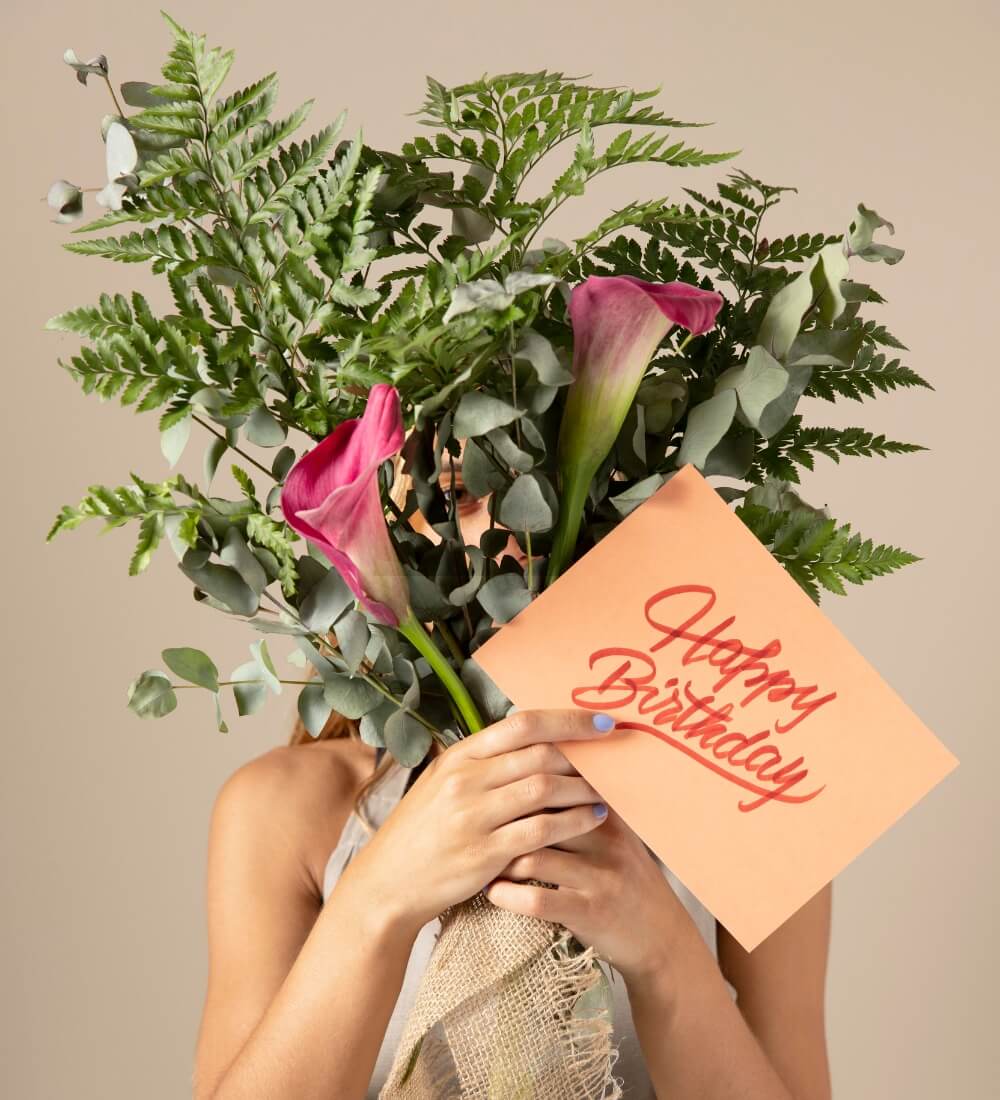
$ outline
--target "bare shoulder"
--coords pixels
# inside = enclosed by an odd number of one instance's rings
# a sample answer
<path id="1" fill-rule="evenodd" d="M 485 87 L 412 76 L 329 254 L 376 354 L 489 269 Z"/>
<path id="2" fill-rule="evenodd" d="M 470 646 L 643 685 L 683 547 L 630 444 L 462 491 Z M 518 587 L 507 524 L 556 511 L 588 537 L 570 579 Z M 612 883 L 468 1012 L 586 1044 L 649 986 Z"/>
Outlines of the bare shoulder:
<path id="1" fill-rule="evenodd" d="M 299 865 L 309 885 L 321 894 L 323 868 L 352 808 L 357 793 L 374 766 L 374 750 L 355 739 L 343 737 L 293 745 L 276 746 L 241 765 L 225 781 L 219 791 L 213 811 L 213 834 L 238 831 L 246 843 L 265 843 L 270 852 Z"/>

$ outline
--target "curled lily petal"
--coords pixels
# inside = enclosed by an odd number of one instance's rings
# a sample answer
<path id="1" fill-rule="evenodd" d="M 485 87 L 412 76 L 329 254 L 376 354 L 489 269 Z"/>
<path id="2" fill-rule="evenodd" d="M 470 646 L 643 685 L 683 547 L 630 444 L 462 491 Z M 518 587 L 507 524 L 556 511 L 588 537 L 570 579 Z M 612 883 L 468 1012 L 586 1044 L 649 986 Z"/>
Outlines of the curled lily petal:
<path id="1" fill-rule="evenodd" d="M 399 395 L 393 386 L 380 384 L 373 386 L 362 418 L 346 421 L 300 459 L 287 475 L 280 499 L 286 522 L 324 553 L 366 609 L 381 622 L 396 627 L 410 616 L 408 585 L 387 530 L 378 484 L 378 469 L 382 462 L 399 451 L 404 440 Z"/>
<path id="2" fill-rule="evenodd" d="M 574 338 L 573 381 L 569 386 L 560 430 L 558 453 L 561 488 L 560 513 L 546 579 L 551 583 L 567 563 L 574 549 L 589 485 L 597 469 L 612 448 L 647 367 L 671 325 L 677 324 L 697 336 L 711 330 L 724 300 L 720 294 L 681 282 L 653 284 L 631 276 L 592 276 L 572 290 L 569 306 Z"/>

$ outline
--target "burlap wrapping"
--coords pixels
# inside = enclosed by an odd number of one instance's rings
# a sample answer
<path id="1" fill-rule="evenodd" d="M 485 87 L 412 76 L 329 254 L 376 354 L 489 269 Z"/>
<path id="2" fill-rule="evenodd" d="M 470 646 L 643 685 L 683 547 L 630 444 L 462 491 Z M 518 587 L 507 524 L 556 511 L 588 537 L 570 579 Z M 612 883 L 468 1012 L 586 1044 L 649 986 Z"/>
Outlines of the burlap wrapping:
<path id="1" fill-rule="evenodd" d="M 572 1009 L 578 998 L 601 979 L 592 947 L 574 955 L 565 949 L 569 934 L 562 926 L 501 910 L 480 893 L 441 915 L 441 930 L 424 973 L 380 1100 L 619 1100 L 622 1086 L 612 1072 L 619 1053 L 612 1043 L 613 1024 L 606 1010 L 593 1016 L 573 1016 Z"/>

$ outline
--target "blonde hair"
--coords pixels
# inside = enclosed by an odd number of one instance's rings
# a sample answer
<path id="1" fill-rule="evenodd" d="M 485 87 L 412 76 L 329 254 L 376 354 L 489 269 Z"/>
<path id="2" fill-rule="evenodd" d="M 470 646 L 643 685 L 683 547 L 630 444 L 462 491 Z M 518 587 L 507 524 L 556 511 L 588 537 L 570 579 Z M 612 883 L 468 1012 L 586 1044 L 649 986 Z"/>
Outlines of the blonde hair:
<path id="1" fill-rule="evenodd" d="M 359 723 L 338 713 L 332 713 L 321 731 L 314 737 L 306 727 L 300 716 L 296 717 L 288 744 L 293 746 L 338 738 L 353 738 L 360 741 Z M 355 796 L 354 809 L 367 828 L 372 827 L 364 811 L 364 803 L 370 793 L 393 769 L 395 762 L 389 753 L 385 752 L 375 769 L 362 785 Z M 393 461 L 393 479 L 390 495 L 397 507 L 403 507 L 411 485 L 411 477 L 403 471 L 403 459 L 398 454 Z M 310 664 L 307 675 L 310 679 L 316 675 L 315 669 Z"/>

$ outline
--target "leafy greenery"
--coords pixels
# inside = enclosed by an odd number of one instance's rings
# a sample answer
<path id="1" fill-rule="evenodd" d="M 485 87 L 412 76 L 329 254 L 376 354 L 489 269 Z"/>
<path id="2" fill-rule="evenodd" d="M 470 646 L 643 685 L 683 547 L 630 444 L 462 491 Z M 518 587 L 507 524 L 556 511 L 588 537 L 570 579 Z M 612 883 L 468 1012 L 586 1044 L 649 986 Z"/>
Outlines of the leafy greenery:
<path id="1" fill-rule="evenodd" d="M 709 192 L 685 186 L 683 200 L 630 200 L 570 243 L 546 236 L 547 221 L 600 174 L 641 162 L 669 171 L 719 165 L 739 151 L 711 152 L 679 139 L 676 133 L 709 125 L 672 118 L 652 104 L 659 91 L 592 86 L 559 72 L 506 73 L 450 87 L 430 77 L 418 120 L 424 131 L 394 152 L 342 137 L 344 116 L 302 139 L 310 102 L 276 119 L 277 75 L 223 92 L 234 57 L 166 17 L 174 41 L 161 75 L 136 112 L 115 117 L 135 141 L 137 164 L 114 181 L 126 193 L 65 245 L 73 253 L 150 266 L 169 286 L 174 310 L 159 317 L 141 294 L 115 293 L 51 319 L 48 328 L 81 336 L 85 346 L 60 364 L 84 391 L 157 416 L 164 455 L 174 465 L 195 431 L 204 430 L 204 491 L 181 476 L 111 488 L 93 484 L 79 505 L 62 507 L 47 538 L 92 519 L 138 528 L 130 573 L 144 571 L 166 535 L 199 602 L 247 619 L 257 631 L 294 635 L 302 663 L 318 676 L 300 694 L 299 711 L 315 733 L 334 709 L 358 715 L 364 739 L 414 758 L 426 751 L 427 735 L 456 725 L 448 700 L 416 651 L 393 633 L 359 621 L 341 580 L 286 524 L 279 510 L 280 486 L 299 453 L 362 410 L 371 384 L 391 382 L 400 392 L 408 433 L 404 454 L 410 489 L 405 501 L 391 498 L 392 473 L 383 479 L 393 534 L 418 607 L 444 652 L 468 654 L 536 593 L 559 510 L 556 439 L 572 353 L 568 291 L 590 275 L 629 275 L 656 283 L 678 280 L 723 294 L 725 303 L 711 332 L 683 340 L 670 331 L 641 385 L 617 442 L 591 487 L 577 556 L 610 530 L 685 461 L 741 483 L 725 490 L 738 515 L 814 600 L 918 560 L 900 549 L 875 544 L 805 504 L 788 488 L 819 454 L 831 459 L 896 455 L 923 449 L 866 429 L 806 425 L 799 400 L 860 401 L 927 382 L 891 355 L 905 346 L 867 313 L 886 301 L 871 285 L 846 276 L 849 257 L 895 263 L 903 253 L 871 240 L 885 221 L 861 204 L 847 230 L 764 237 L 763 220 L 793 187 L 771 185 L 737 168 Z M 231 684 L 241 714 L 257 709 L 278 682 L 262 642 L 250 661 L 222 682 L 209 658 L 184 646 L 163 653 L 174 673 L 214 693 L 220 730 L 219 685 Z M 466 545 L 449 481 L 461 445 L 465 488 L 491 499 L 493 524 L 477 546 Z M 177 701 L 168 677 L 152 669 L 130 687 L 131 706 L 143 715 L 167 714 Z M 210 496 L 206 490 L 227 453 L 240 499 Z M 528 555 L 527 571 L 500 553 L 512 532 Z M 418 510 L 439 538 L 432 542 L 409 523 Z"/>

